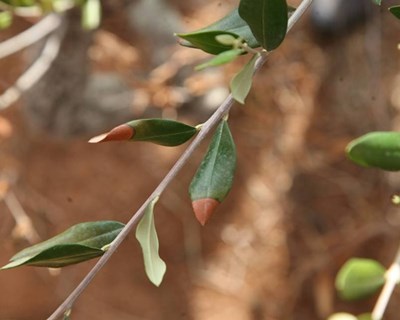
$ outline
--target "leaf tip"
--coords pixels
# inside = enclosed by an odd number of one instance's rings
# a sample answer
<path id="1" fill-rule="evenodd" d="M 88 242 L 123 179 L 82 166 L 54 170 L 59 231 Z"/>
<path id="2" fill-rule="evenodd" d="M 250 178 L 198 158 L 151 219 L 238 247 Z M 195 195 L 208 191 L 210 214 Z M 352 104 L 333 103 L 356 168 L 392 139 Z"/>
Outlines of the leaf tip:
<path id="1" fill-rule="evenodd" d="M 109 141 L 120 141 L 127 140 L 131 139 L 134 135 L 135 131 L 132 127 L 126 124 L 124 124 L 116 127 L 107 133 L 101 134 L 92 138 L 87 142 L 92 143 L 97 143 Z"/>
<path id="2" fill-rule="evenodd" d="M 199 199 L 192 202 L 192 204 L 193 210 L 197 219 L 203 227 L 205 225 L 210 218 L 214 212 L 219 203 L 216 199 L 210 198 L 202 198 L 204 199 Z"/>

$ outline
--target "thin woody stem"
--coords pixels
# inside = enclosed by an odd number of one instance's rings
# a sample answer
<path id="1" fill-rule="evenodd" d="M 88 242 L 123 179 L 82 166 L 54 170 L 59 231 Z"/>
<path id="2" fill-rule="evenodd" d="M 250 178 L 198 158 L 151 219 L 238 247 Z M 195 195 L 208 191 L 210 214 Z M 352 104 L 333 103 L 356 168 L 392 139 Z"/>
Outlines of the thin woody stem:
<path id="1" fill-rule="evenodd" d="M 208 120 L 203 124 L 199 133 L 153 192 L 131 218 L 112 243 L 108 249 L 92 269 L 81 282 L 58 308 L 54 312 L 47 320 L 55 320 L 62 316 L 66 311 L 71 309 L 75 301 L 86 288 L 97 274 L 107 262 L 119 246 L 132 230 L 142 217 L 146 208 L 154 198 L 159 197 L 178 174 L 182 168 L 188 161 L 194 152 L 208 134 L 221 120 L 229 111 L 234 102 L 232 95 L 229 95 Z M 311 4 L 313 0 L 304 0 L 290 18 L 288 24 L 288 32 L 304 13 Z M 256 62 L 255 68 L 255 72 L 259 70 L 266 61 L 269 55 L 267 54 L 259 57 Z"/>
<path id="2" fill-rule="evenodd" d="M 400 247 L 399 247 L 394 261 L 386 273 L 386 279 L 385 284 L 379 296 L 371 315 L 372 320 L 381 320 L 387 307 L 395 286 L 399 283 L 400 279 Z"/>

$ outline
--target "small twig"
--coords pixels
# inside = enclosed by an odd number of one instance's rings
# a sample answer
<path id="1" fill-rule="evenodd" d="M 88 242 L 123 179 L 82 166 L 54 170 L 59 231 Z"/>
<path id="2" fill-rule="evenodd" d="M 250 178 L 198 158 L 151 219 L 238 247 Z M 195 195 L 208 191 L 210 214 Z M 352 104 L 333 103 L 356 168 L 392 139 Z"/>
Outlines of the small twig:
<path id="1" fill-rule="evenodd" d="M 30 89 L 34 84 L 38 82 L 43 75 L 48 71 L 58 54 L 63 36 L 63 32 L 56 32 L 47 39 L 44 47 L 39 57 L 35 61 L 17 80 L 14 85 L 7 89 L 4 93 L 0 95 L 0 110 L 5 109 L 10 106 L 17 101 L 20 97 L 22 93 Z M 1 47 L 0 49 L 0 57 L 1 55 Z"/>
<path id="2" fill-rule="evenodd" d="M 37 23 L 28 29 L 11 38 L 0 43 L 0 59 L 4 58 L 21 50 L 37 42 L 51 33 L 57 29 L 61 24 L 62 20 L 59 14 L 49 14 Z"/>
<path id="3" fill-rule="evenodd" d="M 381 320 L 387 307 L 395 286 L 399 283 L 400 279 L 400 247 L 399 247 L 394 261 L 386 273 L 386 279 L 385 284 L 379 296 L 376 304 L 372 312 L 372 320 Z"/>
<path id="4" fill-rule="evenodd" d="M 13 231 L 13 235 L 20 237 L 24 237 L 32 244 L 40 241 L 40 237 L 33 226 L 32 221 L 26 213 L 16 196 L 12 191 L 8 191 L 4 197 L 4 201 L 6 205 L 11 213 L 16 223 L 16 225 Z"/>
<path id="5" fill-rule="evenodd" d="M 66 310 L 71 309 L 76 300 L 86 288 L 101 269 L 115 252 L 119 246 L 130 233 L 134 227 L 142 217 L 146 208 L 153 199 L 161 195 L 187 162 L 200 144 L 208 134 L 220 121 L 229 111 L 235 101 L 230 94 L 214 113 L 203 125 L 199 133 L 177 161 L 158 186 L 143 204 L 136 212 L 117 236 L 108 249 L 91 270 L 67 298 L 53 313 L 47 320 L 55 320 L 62 316 Z M 313 0 L 303 0 L 293 15 L 289 18 L 288 32 L 304 13 L 311 4 Z M 259 57 L 256 62 L 255 69 L 256 73 L 267 60 L 269 55 L 267 54 Z"/>

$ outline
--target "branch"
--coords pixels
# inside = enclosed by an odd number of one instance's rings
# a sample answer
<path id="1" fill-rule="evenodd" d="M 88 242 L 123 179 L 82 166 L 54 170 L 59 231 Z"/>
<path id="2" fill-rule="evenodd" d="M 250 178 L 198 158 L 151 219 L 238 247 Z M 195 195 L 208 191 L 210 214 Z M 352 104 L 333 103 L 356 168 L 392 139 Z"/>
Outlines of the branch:
<path id="1" fill-rule="evenodd" d="M 76 300 L 110 258 L 119 246 L 132 230 L 142 217 L 146 208 L 154 198 L 160 196 L 188 161 L 193 153 L 208 134 L 220 121 L 229 111 L 234 102 L 232 95 L 229 95 L 214 113 L 203 125 L 199 133 L 154 191 L 132 217 L 125 226 L 112 243 L 108 249 L 92 269 L 61 305 L 55 311 L 47 320 L 55 320 L 62 316 L 64 312 L 70 309 Z M 304 13 L 313 0 L 303 0 L 303 1 L 289 20 L 288 25 L 288 32 Z M 266 61 L 269 55 L 268 54 L 260 56 L 256 62 L 255 71 L 258 71 Z"/>
<path id="2" fill-rule="evenodd" d="M 7 89 L 0 97 L 0 111 L 5 109 L 18 100 L 23 92 L 28 90 L 36 83 L 40 80 L 40 79 L 48 70 L 57 56 L 61 45 L 61 41 L 63 37 L 64 29 L 59 32 L 56 32 L 48 38 L 40 55 L 35 61 L 17 80 L 14 85 Z M 0 44 L 0 59 L 2 54 L 2 45 L 10 41 L 14 41 L 16 37 L 11 39 Z M 63 20 L 57 16 L 59 23 Z M 18 45 L 14 44 L 14 49 L 16 49 Z M 50 15 L 45 18 L 42 21 L 51 16 Z M 57 23 L 57 27 L 61 26 Z M 44 36 L 42 32 L 40 36 Z M 27 45 L 26 41 L 23 45 Z M 13 46 L 12 42 L 10 45 Z"/>
<path id="3" fill-rule="evenodd" d="M 399 247 L 394 261 L 386 273 L 386 279 L 385 284 L 379 296 L 376 304 L 372 312 L 372 320 L 381 320 L 387 307 L 395 286 L 399 283 L 400 279 L 400 247 Z"/>
<path id="4" fill-rule="evenodd" d="M 8 191 L 4 197 L 4 200 L 16 223 L 16 225 L 13 231 L 13 235 L 20 237 L 24 237 L 32 244 L 36 242 L 40 241 L 40 237 L 34 227 L 31 220 L 23 208 L 21 204 L 16 196 L 12 191 Z"/>
<path id="5" fill-rule="evenodd" d="M 60 16 L 56 14 L 50 14 L 31 27 L 8 40 L 4 41 L 0 43 L 0 59 L 4 58 L 21 50 L 37 42 L 48 35 L 52 32 L 56 30 L 61 24 L 62 20 Z"/>

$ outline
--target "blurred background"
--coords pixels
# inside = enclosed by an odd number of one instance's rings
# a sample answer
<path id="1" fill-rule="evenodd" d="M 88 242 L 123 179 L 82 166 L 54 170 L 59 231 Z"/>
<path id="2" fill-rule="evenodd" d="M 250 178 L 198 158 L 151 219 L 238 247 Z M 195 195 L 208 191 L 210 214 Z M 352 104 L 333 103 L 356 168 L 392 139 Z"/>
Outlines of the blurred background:
<path id="1" fill-rule="evenodd" d="M 162 319 L 217 320 L 295 320 L 326 319 L 332 312 L 345 311 L 357 314 L 370 311 L 377 296 L 362 302 L 343 302 L 338 299 L 334 287 L 335 274 L 349 257 L 376 258 L 388 267 L 397 252 L 400 224 L 399 210 L 390 203 L 391 195 L 400 191 L 399 175 L 358 167 L 346 160 L 344 148 L 351 139 L 373 130 L 398 130 L 400 101 L 399 50 L 400 23 L 385 8 L 393 2 L 388 0 L 383 7 L 372 6 L 368 0 L 316 0 L 312 9 L 298 24 L 256 77 L 245 106 L 235 105 L 228 120 L 238 149 L 238 165 L 233 190 L 206 226 L 200 227 L 192 212 L 187 188 L 208 144 L 204 144 L 156 205 L 156 221 L 160 244 L 160 254 L 167 264 L 167 273 L 161 286 L 157 289 L 146 278 L 140 249 L 132 233 L 75 304 L 71 319 L 157 320 Z M 152 191 L 186 147 L 169 148 L 139 143 L 87 144 L 88 139 L 126 121 L 142 117 L 168 117 L 195 125 L 204 121 L 226 96 L 229 81 L 247 57 L 223 68 L 194 72 L 193 67 L 207 58 L 206 53 L 178 46 L 172 33 L 194 30 L 218 19 L 237 5 L 237 1 L 191 0 L 184 1 L 166 0 L 118 1 L 104 2 L 101 29 L 89 32 L 81 29 L 79 11 L 68 12 L 58 37 L 62 44 L 55 61 L 42 78 L 15 103 L 7 103 L 3 96 L 46 46 L 46 40 L 0 60 L 0 94 L 3 99 L 0 114 L 0 264 L 4 265 L 13 254 L 32 243 L 46 239 L 79 222 L 98 220 L 115 220 L 126 222 Z M 96 262 L 90 261 L 59 270 L 25 267 L 0 272 L 0 320 L 45 320 L 76 286 Z M 32 26 L 36 21 L 18 18 L 11 27 L 0 32 L 0 41 L 7 40 Z M 385 319 L 398 319 L 398 294 L 394 294 Z"/>

